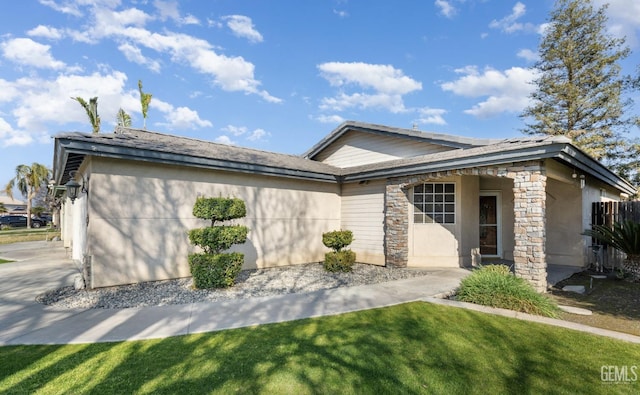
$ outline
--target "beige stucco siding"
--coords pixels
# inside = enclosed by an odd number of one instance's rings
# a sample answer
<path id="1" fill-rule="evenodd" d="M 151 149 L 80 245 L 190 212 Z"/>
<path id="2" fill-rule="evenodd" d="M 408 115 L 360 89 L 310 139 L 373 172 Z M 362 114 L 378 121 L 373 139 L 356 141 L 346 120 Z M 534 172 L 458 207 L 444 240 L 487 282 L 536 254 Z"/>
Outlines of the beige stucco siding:
<path id="1" fill-rule="evenodd" d="M 189 276 L 187 254 L 196 250 L 189 244 L 187 233 L 189 229 L 208 225 L 207 221 L 195 219 L 192 214 L 193 204 L 198 196 L 231 196 L 243 199 L 247 205 L 247 217 L 239 222 L 248 226 L 250 230 L 247 243 L 235 249 L 245 253 L 245 268 L 266 267 L 322 261 L 326 249 L 322 244 L 322 233 L 340 227 L 340 206 L 339 187 L 334 184 L 199 169 L 97 158 L 92 159 L 90 220 L 88 232 L 92 269 L 95 277 L 94 287 Z"/>
<path id="2" fill-rule="evenodd" d="M 446 151 L 453 148 L 427 143 L 416 140 L 393 137 L 353 131 L 350 131 L 341 137 L 314 158 L 316 160 L 332 165 L 343 168 L 386 161 L 390 160 Z"/>
<path id="3" fill-rule="evenodd" d="M 579 185 L 559 181 L 548 177 L 546 196 L 546 213 L 547 217 L 546 224 L 546 255 L 547 263 L 552 265 L 583 266 L 584 261 L 583 256 L 582 217 L 582 204 L 581 191 Z"/>
<path id="4" fill-rule="evenodd" d="M 385 181 L 373 181 L 369 183 L 358 183 L 346 184 L 342 185 L 341 229 L 353 231 L 354 241 L 350 247 L 356 254 L 358 262 L 380 265 L 385 265 L 384 246 L 384 201 Z"/>

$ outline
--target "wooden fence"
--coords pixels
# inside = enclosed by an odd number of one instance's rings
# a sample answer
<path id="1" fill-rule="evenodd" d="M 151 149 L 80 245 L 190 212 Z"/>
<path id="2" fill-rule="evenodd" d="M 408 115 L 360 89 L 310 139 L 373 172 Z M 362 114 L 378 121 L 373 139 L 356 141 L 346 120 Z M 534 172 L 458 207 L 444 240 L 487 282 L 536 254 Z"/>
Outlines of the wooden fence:
<path id="1" fill-rule="evenodd" d="M 592 202 L 591 225 L 605 225 L 611 227 L 615 223 L 631 220 L 635 222 L 640 222 L 640 201 L 633 201 L 629 202 Z M 617 268 L 621 267 L 622 262 L 625 258 L 624 254 L 606 245 L 599 245 L 598 241 L 592 239 L 593 246 L 591 248 L 592 252 L 588 262 L 597 267 Z"/>

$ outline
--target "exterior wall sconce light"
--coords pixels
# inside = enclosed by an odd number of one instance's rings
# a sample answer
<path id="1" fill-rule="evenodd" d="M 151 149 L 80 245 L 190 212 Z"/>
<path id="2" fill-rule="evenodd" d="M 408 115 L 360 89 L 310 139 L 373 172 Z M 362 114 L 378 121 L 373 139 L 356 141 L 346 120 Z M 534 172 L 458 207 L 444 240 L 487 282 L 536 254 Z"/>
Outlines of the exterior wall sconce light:
<path id="1" fill-rule="evenodd" d="M 84 193 L 88 192 L 87 187 L 86 189 L 84 177 L 82 179 L 82 185 L 75 180 L 75 176 L 76 172 L 72 171 L 70 174 L 70 179 L 65 185 L 67 196 L 71 201 L 72 205 L 78 197 L 80 193 Z"/>
<path id="2" fill-rule="evenodd" d="M 585 188 L 586 183 L 586 179 L 585 175 L 580 175 L 580 188 L 583 189 Z"/>

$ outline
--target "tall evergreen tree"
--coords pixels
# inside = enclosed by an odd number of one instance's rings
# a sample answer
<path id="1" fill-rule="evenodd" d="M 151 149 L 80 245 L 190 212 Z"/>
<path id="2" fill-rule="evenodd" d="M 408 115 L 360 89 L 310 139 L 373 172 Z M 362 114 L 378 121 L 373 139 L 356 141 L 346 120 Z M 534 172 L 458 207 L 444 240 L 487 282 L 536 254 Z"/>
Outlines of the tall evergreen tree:
<path id="1" fill-rule="evenodd" d="M 5 187 L 5 192 L 9 197 L 13 198 L 13 189 L 17 187 L 20 192 L 27 200 L 27 226 L 31 227 L 31 221 L 32 201 L 41 189 L 46 188 L 51 172 L 46 166 L 38 163 L 34 163 L 30 166 L 26 165 L 20 165 L 16 167 L 16 176 L 8 182 L 8 183 Z"/>
<path id="2" fill-rule="evenodd" d="M 100 132 L 100 126 L 101 120 L 98 114 L 97 105 L 98 97 L 91 97 L 88 104 L 82 97 L 72 97 L 70 98 L 76 101 L 84 108 L 92 126 L 93 133 L 96 134 Z"/>
<path id="3" fill-rule="evenodd" d="M 576 145 L 598 160 L 603 160 L 609 165 L 616 165 L 625 143 L 621 133 L 629 123 L 623 112 L 631 103 L 623 101 L 622 94 L 625 88 L 625 79 L 620 76 L 621 67 L 617 63 L 631 53 L 623 38 L 612 38 L 606 32 L 606 6 L 594 10 L 591 0 L 558 0 L 550 15 L 550 24 L 539 45 L 540 60 L 533 67 L 539 73 L 535 83 L 537 90 L 530 96 L 533 101 L 532 105 L 525 109 L 521 116 L 530 122 L 523 131 L 528 134 L 539 135 L 564 135 L 572 139 Z"/>

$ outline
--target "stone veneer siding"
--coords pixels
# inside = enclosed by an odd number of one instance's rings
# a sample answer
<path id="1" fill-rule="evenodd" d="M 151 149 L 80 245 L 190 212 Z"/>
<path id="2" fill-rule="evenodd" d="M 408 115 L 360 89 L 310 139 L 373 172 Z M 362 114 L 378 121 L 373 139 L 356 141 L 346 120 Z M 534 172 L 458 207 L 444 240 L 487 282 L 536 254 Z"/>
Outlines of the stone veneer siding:
<path id="1" fill-rule="evenodd" d="M 546 261 L 545 257 L 546 223 L 545 209 L 546 205 L 546 174 L 543 162 L 535 161 L 501 166 L 493 166 L 427 173 L 420 175 L 389 179 L 386 186 L 385 199 L 385 247 L 386 265 L 394 267 L 406 267 L 408 260 L 409 200 L 408 194 L 411 187 L 419 183 L 433 181 L 441 178 L 461 175 L 506 177 L 513 180 L 514 204 L 514 259 L 516 275 L 530 281 L 539 292 L 546 291 L 547 282 Z"/>

